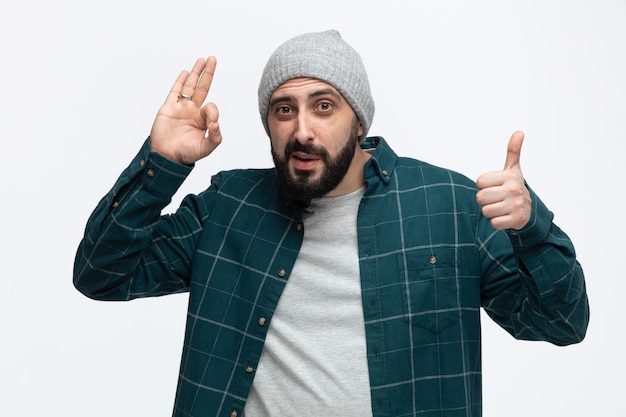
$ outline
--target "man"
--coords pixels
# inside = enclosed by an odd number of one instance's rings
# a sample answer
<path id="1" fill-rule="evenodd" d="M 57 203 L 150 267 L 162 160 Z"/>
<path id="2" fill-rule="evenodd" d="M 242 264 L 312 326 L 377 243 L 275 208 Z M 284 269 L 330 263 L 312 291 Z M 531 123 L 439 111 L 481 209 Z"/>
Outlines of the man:
<path id="1" fill-rule="evenodd" d="M 186 197 L 174 215 L 160 215 L 196 161 L 210 154 L 221 142 L 217 106 L 205 103 L 216 65 L 215 58 L 199 59 L 191 71 L 180 73 L 158 114 L 142 149 L 90 217 L 76 257 L 74 283 L 77 289 L 93 299 L 122 300 L 189 291 L 188 316 L 174 416 L 354 415 L 359 416 L 481 416 L 480 306 L 515 338 L 546 341 L 562 346 L 583 340 L 589 317 L 583 274 L 569 239 L 552 221 L 552 215 L 524 181 L 519 162 L 523 133 L 515 132 L 510 139 L 504 171 L 484 174 L 475 183 L 459 174 L 412 159 L 398 157 L 381 137 L 366 137 L 375 109 L 361 57 L 334 31 L 299 35 L 280 46 L 268 60 L 259 87 L 259 111 L 270 140 L 275 169 L 235 170 L 217 174 L 206 191 Z"/>

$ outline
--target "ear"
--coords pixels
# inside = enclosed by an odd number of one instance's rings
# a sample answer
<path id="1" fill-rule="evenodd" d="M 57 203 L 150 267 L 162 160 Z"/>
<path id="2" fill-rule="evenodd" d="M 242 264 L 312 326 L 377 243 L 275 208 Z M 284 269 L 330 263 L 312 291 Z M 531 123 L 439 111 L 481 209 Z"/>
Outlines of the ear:
<path id="1" fill-rule="evenodd" d="M 358 129 L 358 136 L 359 138 L 363 135 L 364 131 L 362 122 L 359 122 Z"/>

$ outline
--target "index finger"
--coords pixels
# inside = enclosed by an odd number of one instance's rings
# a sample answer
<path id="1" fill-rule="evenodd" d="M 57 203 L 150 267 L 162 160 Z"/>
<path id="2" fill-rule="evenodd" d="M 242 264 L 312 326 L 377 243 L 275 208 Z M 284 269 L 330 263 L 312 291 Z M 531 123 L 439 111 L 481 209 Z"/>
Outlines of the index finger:
<path id="1" fill-rule="evenodd" d="M 178 76 L 167 95 L 165 102 L 168 103 L 176 103 L 179 97 L 178 97 L 184 83 L 189 75 L 189 71 L 183 70 Z"/>
<path id="2" fill-rule="evenodd" d="M 196 105 L 201 106 L 207 96 L 211 86 L 213 79 L 217 62 L 216 58 L 213 56 L 209 56 L 206 61 L 204 69 L 198 81 L 193 94 L 192 100 Z"/>

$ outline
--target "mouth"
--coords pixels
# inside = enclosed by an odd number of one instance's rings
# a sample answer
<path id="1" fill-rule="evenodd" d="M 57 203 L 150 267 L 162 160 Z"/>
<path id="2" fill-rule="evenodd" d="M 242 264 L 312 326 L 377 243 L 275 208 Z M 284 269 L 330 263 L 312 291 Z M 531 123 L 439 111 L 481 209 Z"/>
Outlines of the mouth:
<path id="1" fill-rule="evenodd" d="M 301 170 L 308 170 L 313 168 L 320 159 L 320 157 L 315 155 L 309 154 L 302 152 L 295 152 L 291 154 L 292 161 L 293 159 L 294 168 Z"/>

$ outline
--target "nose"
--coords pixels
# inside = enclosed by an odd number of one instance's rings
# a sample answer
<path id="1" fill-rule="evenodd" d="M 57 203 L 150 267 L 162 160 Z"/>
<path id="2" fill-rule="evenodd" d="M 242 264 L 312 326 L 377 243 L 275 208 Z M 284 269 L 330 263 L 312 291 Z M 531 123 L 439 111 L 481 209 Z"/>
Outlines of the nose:
<path id="1" fill-rule="evenodd" d="M 301 144 L 305 144 L 313 141 L 315 137 L 312 122 L 308 116 L 307 112 L 300 112 L 295 119 L 294 135 L 294 139 L 301 143 Z"/>

